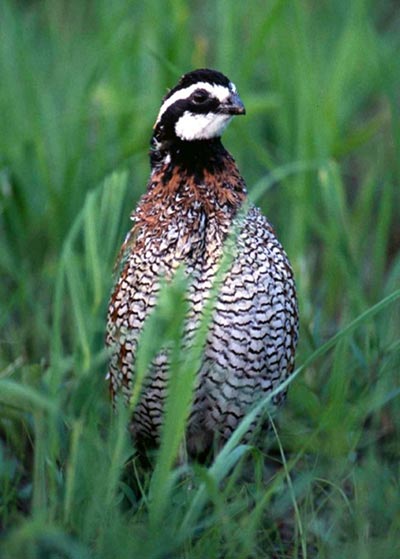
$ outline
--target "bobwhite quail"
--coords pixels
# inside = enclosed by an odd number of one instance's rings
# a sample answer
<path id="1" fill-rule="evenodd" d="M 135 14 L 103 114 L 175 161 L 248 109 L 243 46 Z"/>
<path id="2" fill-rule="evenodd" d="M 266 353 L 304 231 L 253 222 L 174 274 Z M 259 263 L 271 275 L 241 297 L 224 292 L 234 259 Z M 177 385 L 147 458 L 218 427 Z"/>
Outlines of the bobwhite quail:
<path id="1" fill-rule="evenodd" d="M 161 277 L 169 278 L 181 263 L 190 279 L 187 296 L 190 308 L 189 322 L 196 323 L 216 274 L 226 239 L 237 213 L 247 198 L 246 186 L 231 155 L 223 147 L 220 137 L 233 116 L 245 114 L 245 109 L 234 84 L 219 71 L 200 69 L 185 74 L 163 100 L 153 131 L 150 153 L 151 173 L 147 189 L 132 216 L 134 224 L 122 248 L 121 270 L 109 304 L 107 338 L 112 353 L 109 374 L 112 397 L 121 394 L 128 400 L 135 380 L 135 356 L 138 339 L 147 316 L 156 304 Z M 193 404 L 188 423 L 186 439 L 188 452 L 193 455 L 207 451 L 217 436 L 222 443 L 226 440 L 252 405 L 285 380 L 293 370 L 298 331 L 298 316 L 295 286 L 290 263 L 270 224 L 257 208 L 250 205 L 242 221 L 236 241 L 236 255 L 220 286 L 204 351 L 202 365 L 197 375 Z M 163 353 L 156 358 L 133 415 L 132 428 L 135 438 L 143 442 L 158 441 L 163 420 L 163 404 L 167 395 L 168 375 L 167 355 Z M 284 398 L 284 391 L 274 398 L 277 405 Z"/>

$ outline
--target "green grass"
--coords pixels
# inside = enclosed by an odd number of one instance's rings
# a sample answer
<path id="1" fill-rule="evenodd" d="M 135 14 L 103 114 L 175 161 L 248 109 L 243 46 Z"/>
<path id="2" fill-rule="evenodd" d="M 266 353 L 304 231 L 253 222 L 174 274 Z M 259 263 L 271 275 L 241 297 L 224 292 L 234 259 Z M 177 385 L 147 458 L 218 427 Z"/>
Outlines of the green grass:
<path id="1" fill-rule="evenodd" d="M 211 2 L 118 0 L 30 2 L 0 2 L 0 553 L 5 559 L 208 558 L 394 558 L 400 556 L 400 388 L 400 117 L 397 98 L 400 84 L 400 13 L 393 2 L 364 0 Z M 201 65 L 219 68 L 235 82 L 247 108 L 247 117 L 236 120 L 225 134 L 225 144 L 236 158 L 253 197 L 273 223 L 294 265 L 300 303 L 301 329 L 296 374 L 290 381 L 288 402 L 275 419 L 264 449 L 242 444 L 242 436 L 254 416 L 250 414 L 209 466 L 192 463 L 176 467 L 198 354 L 179 355 L 179 336 L 185 311 L 182 277 L 163 293 L 156 317 L 142 337 L 140 371 L 165 340 L 172 346 L 174 362 L 164 438 L 151 470 L 144 470 L 135 455 L 126 428 L 128 412 L 111 413 L 106 384 L 107 353 L 104 347 L 105 314 L 115 256 L 129 225 L 129 214 L 144 191 L 148 174 L 147 146 L 162 95 L 181 73 Z M 276 463 L 268 478 L 264 464 Z"/>

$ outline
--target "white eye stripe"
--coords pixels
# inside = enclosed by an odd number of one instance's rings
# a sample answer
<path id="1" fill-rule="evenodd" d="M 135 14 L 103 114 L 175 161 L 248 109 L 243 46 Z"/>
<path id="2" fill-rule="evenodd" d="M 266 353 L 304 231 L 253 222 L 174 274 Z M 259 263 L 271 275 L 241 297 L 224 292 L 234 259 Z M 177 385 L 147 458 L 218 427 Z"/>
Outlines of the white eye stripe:
<path id="1" fill-rule="evenodd" d="M 231 82 L 229 87 L 220 85 L 212 84 L 205 82 L 198 82 L 186 88 L 178 90 L 174 94 L 167 98 L 161 107 L 156 122 L 156 126 L 165 112 L 174 103 L 179 100 L 187 99 L 196 89 L 203 89 L 211 93 L 211 94 L 222 102 L 233 92 L 236 93 L 236 87 Z"/>

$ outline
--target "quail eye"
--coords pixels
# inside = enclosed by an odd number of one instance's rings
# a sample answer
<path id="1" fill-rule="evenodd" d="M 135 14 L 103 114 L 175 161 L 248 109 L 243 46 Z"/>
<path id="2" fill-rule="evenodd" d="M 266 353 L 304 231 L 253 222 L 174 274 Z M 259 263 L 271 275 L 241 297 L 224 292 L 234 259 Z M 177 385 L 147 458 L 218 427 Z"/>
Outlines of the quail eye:
<path id="1" fill-rule="evenodd" d="M 201 103 L 207 100 L 208 98 L 208 93 L 204 90 L 198 90 L 193 93 L 192 98 L 195 103 Z"/>

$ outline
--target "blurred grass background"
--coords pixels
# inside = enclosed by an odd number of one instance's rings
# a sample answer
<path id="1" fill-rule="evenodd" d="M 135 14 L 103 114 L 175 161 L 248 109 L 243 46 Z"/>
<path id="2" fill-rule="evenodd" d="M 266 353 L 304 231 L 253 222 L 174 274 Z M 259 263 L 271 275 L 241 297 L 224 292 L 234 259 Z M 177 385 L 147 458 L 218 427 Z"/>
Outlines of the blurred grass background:
<path id="1" fill-rule="evenodd" d="M 1 1 L 0 10 L 0 553 L 7 558 L 252 558 L 269 557 L 398 558 L 400 554 L 400 398 L 400 186 L 400 11 L 395 1 L 349 0 L 251 0 L 247 2 L 170 0 Z M 211 466 L 187 465 L 182 471 L 174 467 L 179 434 L 183 430 L 185 411 L 179 392 L 187 393 L 188 381 L 173 386 L 170 405 L 175 410 L 153 473 L 141 471 L 126 432 L 126 411 L 112 417 L 104 380 L 107 358 L 103 345 L 106 309 L 115 255 L 129 225 L 129 215 L 146 186 L 150 132 L 163 95 L 186 70 L 207 66 L 221 70 L 234 81 L 247 108 L 247 117 L 233 122 L 223 140 L 236 159 L 254 197 L 274 225 L 295 267 L 300 302 L 301 332 L 297 374 L 266 451 L 277 463 L 276 473 L 267 481 L 263 475 L 264 453 L 240 444 L 240 431 Z M 159 306 L 159 340 L 174 341 L 180 325 L 167 322 L 172 304 L 178 317 L 185 315 L 180 302 L 183 286 L 178 282 Z M 241 473 L 245 455 L 254 475 L 244 484 Z"/>

